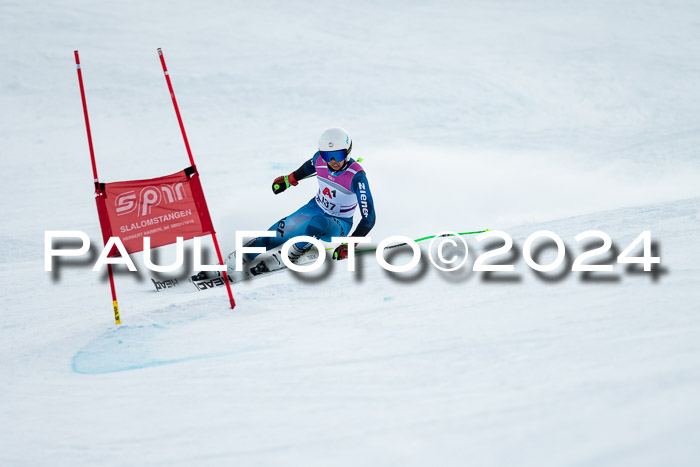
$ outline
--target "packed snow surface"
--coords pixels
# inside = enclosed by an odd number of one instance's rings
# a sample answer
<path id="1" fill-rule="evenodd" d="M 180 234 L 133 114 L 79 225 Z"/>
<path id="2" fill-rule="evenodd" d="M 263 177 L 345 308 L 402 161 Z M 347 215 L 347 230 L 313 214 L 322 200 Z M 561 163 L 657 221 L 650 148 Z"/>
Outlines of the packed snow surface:
<path id="1" fill-rule="evenodd" d="M 700 461 L 700 163 L 700 6 L 693 1 L 369 2 L 117 2 L 0 0 L 0 154 L 3 166 L 0 237 L 0 465 L 577 465 L 698 465 Z M 318 136 L 327 126 L 343 126 L 353 134 L 353 156 L 362 157 L 378 212 L 373 243 L 395 234 L 416 238 L 445 231 L 502 230 L 513 236 L 514 250 L 499 259 L 516 265 L 513 273 L 472 272 L 474 260 L 488 246 L 467 235 L 470 252 L 465 267 L 452 273 L 438 271 L 428 260 L 429 242 L 422 242 L 423 259 L 411 273 L 391 274 L 381 269 L 373 255 L 360 256 L 355 274 L 342 261 L 308 274 L 283 273 L 235 285 L 236 309 L 230 310 L 224 288 L 199 293 L 180 276 L 181 287 L 156 293 L 145 268 L 134 274 L 117 267 L 116 284 L 123 325 L 114 325 L 107 274 L 91 272 L 101 241 L 73 51 L 79 49 L 101 182 L 157 177 L 179 171 L 189 164 L 156 51 L 163 49 L 223 253 L 232 251 L 236 230 L 263 230 L 307 201 L 317 192 L 313 179 L 274 197 L 269 188 L 274 177 L 293 171 L 314 153 Z M 539 275 L 526 265 L 522 252 L 526 237 L 539 230 L 551 230 L 564 240 L 568 255 L 561 268 Z M 44 231 L 81 229 L 94 243 L 89 258 L 60 260 L 53 273 L 44 272 Z M 607 232 L 615 247 L 596 260 L 615 265 L 613 273 L 570 272 L 571 264 L 581 252 L 601 245 L 575 241 L 576 234 L 591 230 Z M 647 229 L 662 263 L 647 274 L 614 262 L 617 255 Z M 544 265 L 556 256 L 549 246 L 537 258 Z M 392 261 L 405 264 L 410 254 L 398 249 Z M 174 253 L 166 246 L 159 257 L 166 264 Z"/>

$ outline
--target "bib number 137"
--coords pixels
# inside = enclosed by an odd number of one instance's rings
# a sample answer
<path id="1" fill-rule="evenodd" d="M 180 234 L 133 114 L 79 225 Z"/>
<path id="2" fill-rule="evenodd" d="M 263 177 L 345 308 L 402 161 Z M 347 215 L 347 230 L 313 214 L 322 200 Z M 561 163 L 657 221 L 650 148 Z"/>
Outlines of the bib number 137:
<path id="1" fill-rule="evenodd" d="M 334 210 L 337 205 L 326 198 L 327 195 L 331 199 L 336 197 L 336 190 L 331 190 L 328 188 L 324 188 L 323 192 L 319 191 L 316 197 L 317 202 L 318 202 L 327 208 L 327 209 Z"/>

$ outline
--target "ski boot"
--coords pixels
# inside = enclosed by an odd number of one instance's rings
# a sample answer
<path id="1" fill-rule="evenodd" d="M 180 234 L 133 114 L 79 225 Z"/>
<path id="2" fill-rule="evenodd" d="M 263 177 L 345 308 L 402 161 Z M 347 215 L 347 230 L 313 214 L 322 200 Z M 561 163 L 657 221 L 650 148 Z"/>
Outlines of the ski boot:
<path id="1" fill-rule="evenodd" d="M 222 277 L 222 271 L 202 271 L 190 277 L 192 281 L 217 278 L 218 277 Z M 235 269 L 236 255 L 235 251 L 228 255 L 224 263 L 227 267 L 227 274 L 232 277 L 235 277 L 236 272 Z M 244 254 L 242 261 L 243 267 L 245 271 L 249 259 Z"/>
<path id="2" fill-rule="evenodd" d="M 251 266 L 249 270 L 253 276 L 281 269 L 286 267 L 282 259 L 282 255 L 281 248 L 277 250 L 269 251 L 259 256 L 260 260 L 257 264 Z M 288 257 L 292 263 L 296 264 L 299 259 L 309 250 L 307 249 L 302 249 L 293 244 L 289 250 Z"/>
<path id="3" fill-rule="evenodd" d="M 191 281 L 197 281 L 207 279 L 211 279 L 219 277 L 223 276 L 222 275 L 221 271 L 200 271 L 200 272 L 196 274 L 191 276 Z"/>

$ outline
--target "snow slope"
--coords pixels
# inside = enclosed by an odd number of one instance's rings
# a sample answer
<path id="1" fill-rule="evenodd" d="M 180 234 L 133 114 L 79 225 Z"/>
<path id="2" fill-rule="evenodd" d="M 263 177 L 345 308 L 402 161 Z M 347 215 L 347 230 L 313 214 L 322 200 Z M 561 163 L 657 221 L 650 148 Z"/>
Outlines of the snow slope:
<path id="1" fill-rule="evenodd" d="M 123 1 L 117 3 L 0 1 L 0 155 L 3 165 L 0 236 L 0 465 L 426 465 L 696 465 L 700 459 L 700 363 L 698 178 L 700 9 L 694 2 L 443 2 L 263 3 L 223 2 L 189 3 Z M 545 228 L 562 236 L 573 259 L 581 250 L 573 236 L 591 228 L 608 232 L 621 252 L 642 230 L 651 230 L 665 271 L 656 278 L 615 266 L 615 273 L 584 281 L 580 273 L 535 275 L 518 256 L 513 280 L 491 280 L 469 271 L 480 248 L 473 238 L 465 270 L 441 274 L 424 260 L 416 272 L 390 276 L 369 255 L 354 275 L 342 263 L 311 275 L 280 274 L 236 286 L 237 309 L 229 311 L 224 291 L 153 293 L 147 274 L 118 274 L 117 286 L 123 326 L 114 326 L 105 274 L 92 273 L 90 260 L 69 263 L 54 274 L 42 272 L 44 230 L 84 230 L 99 244 L 88 154 L 72 51 L 80 49 L 100 178 L 105 181 L 158 176 L 183 169 L 187 160 L 155 50 L 163 47 L 213 217 L 225 252 L 232 248 L 235 230 L 264 229 L 314 195 L 313 181 L 276 197 L 269 192 L 270 180 L 297 167 L 313 153 L 316 137 L 327 126 L 342 125 L 354 134 L 354 151 L 365 163 L 378 211 L 375 241 L 390 235 L 424 236 L 446 230 L 502 229 L 521 247 L 528 234 Z"/>

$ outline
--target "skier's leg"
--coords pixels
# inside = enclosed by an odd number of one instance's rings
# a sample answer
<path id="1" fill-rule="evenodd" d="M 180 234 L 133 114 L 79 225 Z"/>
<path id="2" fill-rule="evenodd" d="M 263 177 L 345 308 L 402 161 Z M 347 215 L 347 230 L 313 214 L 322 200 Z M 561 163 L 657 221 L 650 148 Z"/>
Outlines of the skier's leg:
<path id="1" fill-rule="evenodd" d="M 324 241 L 330 241 L 332 237 L 340 237 L 348 235 L 351 227 L 352 227 L 352 218 L 341 218 L 328 215 L 324 214 L 315 216 L 307 223 L 306 234 Z"/>
<path id="2" fill-rule="evenodd" d="M 272 225 L 268 230 L 276 233 L 275 237 L 257 237 L 247 242 L 244 246 L 249 247 L 263 247 L 267 250 L 280 246 L 290 238 L 300 235 L 304 235 L 303 230 L 303 226 L 315 213 L 312 205 L 310 208 L 311 202 L 315 207 L 315 199 L 303 206 L 293 213 L 281 219 Z M 257 257 L 260 253 L 247 253 L 243 256 L 245 261 L 251 261 Z"/>
<path id="3" fill-rule="evenodd" d="M 323 213 L 314 216 L 305 223 L 303 233 L 297 234 L 313 237 L 325 241 L 330 241 L 332 237 L 340 237 L 348 235 L 349 231 L 352 226 L 352 219 L 340 218 Z M 304 254 L 307 251 L 313 247 L 312 243 L 302 241 L 294 244 L 290 251 L 290 257 L 293 261 Z"/>
<path id="4" fill-rule="evenodd" d="M 262 247 L 268 250 L 278 247 L 291 238 L 302 235 L 307 235 L 319 238 L 330 227 L 325 220 L 319 218 L 319 213 L 323 215 L 323 211 L 318 208 L 314 199 L 290 215 L 282 218 L 267 229 L 276 233 L 274 237 L 260 237 L 254 238 L 245 243 L 243 247 Z M 290 257 L 294 261 L 311 248 L 311 243 L 299 242 L 290 249 Z M 229 274 L 234 274 L 237 251 L 234 251 L 228 255 L 225 261 Z M 250 263 L 258 257 L 261 253 L 246 253 L 242 255 L 243 264 Z M 218 276 L 219 272 L 201 272 L 192 278 L 205 278 Z M 310 228 L 308 224 L 311 219 L 315 219 Z"/>
<path id="5" fill-rule="evenodd" d="M 276 236 L 267 238 L 268 242 L 262 242 L 270 249 L 276 249 L 288 240 L 298 236 L 309 236 L 325 241 L 330 241 L 333 236 L 346 236 L 352 226 L 352 219 L 339 218 L 325 214 L 316 204 L 314 199 L 309 203 L 272 226 L 269 230 L 276 231 Z M 282 262 L 278 253 L 273 253 L 270 257 L 263 259 L 262 263 L 254 266 L 256 273 L 264 272 L 282 267 Z M 289 250 L 289 257 L 294 263 L 305 253 L 313 247 L 312 243 L 303 241 L 294 243 Z"/>

